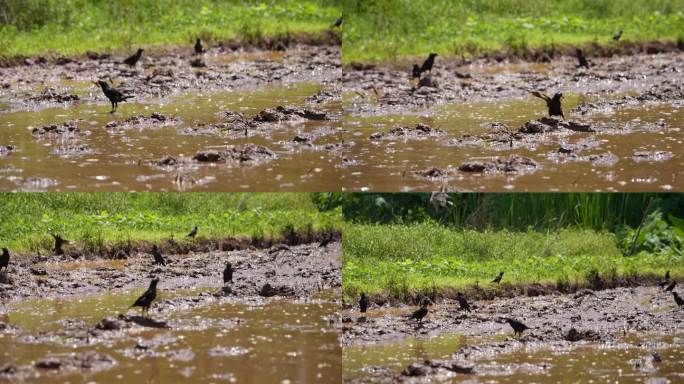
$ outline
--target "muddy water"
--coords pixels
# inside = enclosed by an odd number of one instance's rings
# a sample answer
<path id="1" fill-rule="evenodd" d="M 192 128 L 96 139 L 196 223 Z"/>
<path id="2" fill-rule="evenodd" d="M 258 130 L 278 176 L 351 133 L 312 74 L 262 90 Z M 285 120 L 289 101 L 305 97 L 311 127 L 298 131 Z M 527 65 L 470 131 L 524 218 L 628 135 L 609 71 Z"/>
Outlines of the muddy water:
<path id="1" fill-rule="evenodd" d="M 620 159 L 616 164 L 609 166 L 593 165 L 590 161 L 561 163 L 547 159 L 547 154 L 559 150 L 558 140 L 531 148 L 456 147 L 447 145 L 448 140 L 467 134 L 482 134 L 489 130 L 482 125 L 493 122 L 502 122 L 516 130 L 525 122 L 547 115 L 542 101 L 531 97 L 490 101 L 472 102 L 434 107 L 431 112 L 420 111 L 398 115 L 345 116 L 343 127 L 350 131 L 350 138 L 357 143 L 346 156 L 353 161 L 341 181 L 346 191 L 386 191 L 435 190 L 443 185 L 452 190 L 479 191 L 625 191 L 684 190 L 684 159 L 680 149 L 684 139 L 684 112 L 679 106 L 662 103 L 620 108 L 612 112 L 576 116 L 568 112 L 580 103 L 623 97 L 622 94 L 583 96 L 567 93 L 564 108 L 567 118 L 594 123 L 607 123 L 617 128 L 632 126 L 637 127 L 628 133 L 595 134 L 591 133 L 576 133 L 560 139 L 561 143 L 574 143 L 581 139 L 592 138 L 600 141 L 600 145 L 581 155 L 611 152 Z M 497 156 L 506 157 L 513 154 L 530 157 L 541 166 L 534 172 L 522 175 L 514 174 L 493 175 L 473 174 L 456 171 L 460 165 L 470 160 L 482 160 Z M 367 138 L 374 132 L 385 132 L 398 126 L 412 126 L 420 122 L 446 131 L 447 136 L 420 140 L 384 140 L 372 141 Z M 635 161 L 631 158 L 637 151 L 670 151 L 674 156 L 665 162 Z M 414 176 L 413 172 L 426 170 L 433 167 L 455 170 L 455 174 L 449 179 L 430 180 Z M 664 128 L 657 131 L 646 129 L 649 124 L 664 124 Z"/>
<path id="2" fill-rule="evenodd" d="M 447 375 L 439 382 L 531 383 L 598 382 L 646 382 L 653 379 L 667 379 L 677 383 L 684 375 L 684 340 L 683 336 L 641 335 L 630 335 L 620 342 L 604 344 L 587 344 L 575 347 L 558 348 L 553 350 L 523 350 L 478 360 L 475 364 L 475 375 Z M 447 359 L 457 350 L 465 345 L 483 342 L 483 338 L 466 337 L 452 334 L 428 338 L 410 338 L 397 342 L 363 346 L 345 347 L 343 351 L 343 367 L 345 380 L 356 380 L 363 379 L 370 367 L 383 367 L 397 373 L 410 364 L 427 360 Z M 652 352 L 658 352 L 661 362 L 653 361 Z"/>
<path id="3" fill-rule="evenodd" d="M 266 108 L 273 108 L 280 105 L 305 105 L 305 98 L 318 92 L 321 86 L 316 83 L 292 83 L 249 91 L 182 95 L 169 99 L 120 104 L 117 114 L 109 114 L 110 105 L 83 103 L 37 111 L 0 113 L 0 139 L 2 145 L 14 145 L 18 151 L 0 159 L 0 190 L 51 190 L 60 191 L 79 190 L 102 191 L 181 190 L 208 190 L 229 191 L 252 190 L 336 190 L 340 174 L 337 166 L 339 155 L 309 150 L 294 150 L 282 144 L 292 140 L 295 135 L 321 128 L 335 128 L 336 121 L 308 122 L 292 126 L 283 124 L 272 129 L 269 135 L 235 138 L 215 136 L 195 136 L 184 134 L 184 129 L 203 123 L 215 123 L 221 121 L 216 112 L 229 110 L 243 113 L 249 117 Z M 190 158 L 200 149 L 228 145 L 241 145 L 247 143 L 263 145 L 276 152 L 278 159 L 258 166 L 233 166 L 229 165 L 205 166 L 193 165 L 180 170 L 161 170 L 148 163 L 166 156 Z M 153 111 L 180 118 L 180 125 L 119 130 L 104 128 L 108 122 L 142 114 L 149 116 Z M 87 130 L 91 134 L 77 139 L 37 139 L 31 136 L 31 129 L 75 119 L 83 119 L 76 124 L 82 131 Z M 93 85 L 69 83 L 73 93 L 99 92 Z M 88 152 L 64 156 L 59 152 L 82 143 L 88 147 Z M 339 103 L 317 104 L 316 109 L 339 114 Z M 315 143 L 322 145 L 336 140 L 329 134 Z"/>
<path id="4" fill-rule="evenodd" d="M 272 382 L 339 382 L 341 375 L 341 354 L 337 333 L 327 319 L 337 311 L 338 306 L 324 299 L 311 299 L 304 301 L 288 301 L 284 300 L 260 301 L 216 300 L 208 305 L 194 306 L 178 305 L 175 310 L 158 312 L 154 305 L 149 315 L 156 320 L 165 320 L 171 329 L 134 328 L 122 331 L 111 331 L 102 337 L 86 338 L 87 330 L 104 317 L 126 312 L 128 306 L 141 292 L 135 291 L 121 294 L 111 294 L 74 300 L 49 300 L 20 303 L 2 320 L 20 328 L 16 333 L 0 335 L 0 366 L 9 363 L 21 371 L 26 382 L 108 382 L 123 381 L 131 383 L 205 382 L 244 382 L 249 383 Z M 32 369 L 33 362 L 46 356 L 94 351 L 106 354 L 116 361 L 115 365 L 100 371 L 76 370 L 49 371 Z M 197 295 L 197 291 L 162 291 L 159 301 L 163 302 L 178 296 Z M 57 332 L 70 327 L 80 329 L 70 332 Z"/>

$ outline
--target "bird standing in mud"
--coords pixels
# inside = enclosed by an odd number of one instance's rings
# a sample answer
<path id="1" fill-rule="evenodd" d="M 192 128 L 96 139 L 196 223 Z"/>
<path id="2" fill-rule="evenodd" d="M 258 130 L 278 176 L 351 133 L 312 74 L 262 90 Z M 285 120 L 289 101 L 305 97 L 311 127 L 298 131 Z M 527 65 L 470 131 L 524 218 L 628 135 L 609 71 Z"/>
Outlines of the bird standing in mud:
<path id="1" fill-rule="evenodd" d="M 501 282 L 504 272 L 502 271 L 491 281 L 492 285 L 494 283 L 499 284 Z"/>
<path id="2" fill-rule="evenodd" d="M 148 312 L 151 304 L 156 298 L 156 288 L 160 278 L 155 278 L 151 281 L 147 290 L 132 304 L 130 308 L 137 307 L 135 306 L 142 307 L 142 312 Z"/>
<path id="3" fill-rule="evenodd" d="M 201 43 L 200 37 L 199 39 L 198 37 L 194 46 L 194 50 L 195 54 L 200 55 L 198 54 L 203 54 L 205 51 Z"/>
<path id="4" fill-rule="evenodd" d="M 665 288 L 670 282 L 670 272 L 669 270 L 665 272 L 664 279 L 658 284 L 660 288 Z"/>
<path id="5" fill-rule="evenodd" d="M 559 116 L 565 119 L 562 109 L 561 101 L 563 97 L 563 93 L 556 93 L 552 98 L 543 93 L 538 91 L 532 91 L 531 94 L 545 101 L 547 105 L 548 109 L 549 116 Z"/>
<path id="6" fill-rule="evenodd" d="M 522 333 L 526 330 L 531 328 L 519 321 L 509 318 L 504 318 L 505 321 L 512 327 L 514 331 L 514 335 L 518 335 L 522 336 Z"/>
<path id="7" fill-rule="evenodd" d="M 223 274 L 223 279 L 224 285 L 228 283 L 232 283 L 233 275 L 233 268 L 231 263 L 227 262 L 224 269 Z"/>
<path id="8" fill-rule="evenodd" d="M 4 247 L 2 249 L 2 255 L 0 255 L 0 272 L 4 267 L 6 272 L 8 269 L 9 262 L 10 258 L 10 256 L 8 248 Z"/>
<path id="9" fill-rule="evenodd" d="M 576 56 L 578 60 L 579 64 L 578 66 L 580 67 L 589 68 L 589 64 L 587 59 L 584 55 L 581 49 L 578 48 L 576 51 Z"/>
<path id="10" fill-rule="evenodd" d="M 676 286 L 677 282 L 674 280 L 665 288 L 665 292 L 666 291 L 672 292 Z"/>
<path id="11" fill-rule="evenodd" d="M 684 305 L 684 299 L 683 299 L 679 296 L 677 292 L 673 291 L 672 294 L 676 304 L 680 307 Z"/>
<path id="12" fill-rule="evenodd" d="M 456 297 L 459 304 L 461 310 L 463 310 L 467 312 L 471 312 L 471 307 L 467 300 L 467 298 L 460 292 L 459 292 Z"/>
<path id="13" fill-rule="evenodd" d="M 166 265 L 166 262 L 161 253 L 157 245 L 153 245 L 151 252 L 154 258 L 154 264 L 160 264 L 164 266 Z"/>
<path id="14" fill-rule="evenodd" d="M 56 255 L 64 255 L 63 246 L 65 244 L 69 244 L 68 240 L 64 239 L 59 235 L 51 234 L 51 235 L 54 239 L 54 251 Z"/>
<path id="15" fill-rule="evenodd" d="M 363 291 L 361 294 L 361 296 L 359 302 L 359 306 L 361 314 L 362 313 L 366 313 L 367 310 L 369 305 L 369 300 L 367 296 Z"/>
<path id="16" fill-rule="evenodd" d="M 433 67 L 435 59 L 438 55 L 439 54 L 434 53 L 430 53 L 428 57 L 425 61 L 420 68 L 420 73 L 418 74 L 421 74 L 427 71 L 431 73 L 431 71 Z"/>
<path id="17" fill-rule="evenodd" d="M 428 314 L 428 308 L 429 302 L 430 302 L 428 298 L 424 298 L 421 302 L 421 307 L 417 310 L 413 312 L 409 318 L 409 320 L 413 319 L 417 320 L 422 323 L 422 319 Z"/>
<path id="18" fill-rule="evenodd" d="M 329 233 L 324 236 L 324 238 L 320 241 L 319 246 L 320 248 L 324 248 L 333 241 L 333 235 L 330 233 Z"/>
<path id="19" fill-rule="evenodd" d="M 140 59 L 144 50 L 145 49 L 139 48 L 136 52 L 136 53 L 127 58 L 122 62 L 132 67 L 134 67 Z"/>
<path id="20" fill-rule="evenodd" d="M 95 84 L 100 86 L 105 96 L 110 100 L 112 107 L 110 113 L 114 113 L 118 107 L 118 102 L 124 102 L 128 99 L 132 98 L 134 95 L 127 95 L 120 91 L 112 87 L 106 82 L 102 80 L 98 80 Z"/>
<path id="21" fill-rule="evenodd" d="M 197 235 L 198 229 L 198 228 L 199 227 L 195 226 L 194 227 L 189 234 L 188 232 L 187 238 L 188 237 L 193 238 Z"/>

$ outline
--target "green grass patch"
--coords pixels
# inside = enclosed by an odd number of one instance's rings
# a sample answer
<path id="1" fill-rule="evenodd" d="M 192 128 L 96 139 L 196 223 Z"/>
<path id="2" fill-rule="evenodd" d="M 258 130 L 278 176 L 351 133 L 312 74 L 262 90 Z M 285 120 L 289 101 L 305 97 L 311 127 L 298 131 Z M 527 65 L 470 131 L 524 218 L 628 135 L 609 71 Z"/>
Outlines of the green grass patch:
<path id="1" fill-rule="evenodd" d="M 235 38 L 253 41 L 266 37 L 298 33 L 318 33 L 329 28 L 332 22 L 343 13 L 334 0 L 287 0 L 271 1 L 237 0 L 214 1 L 208 0 L 118 0 L 114 1 L 94 0 L 5 0 L 0 3 L 0 56 L 34 55 L 49 53 L 68 55 L 80 54 L 88 50 L 106 51 L 124 48 L 129 50 L 140 45 L 191 44 L 197 36 L 208 42 L 212 42 Z"/>
<path id="2" fill-rule="evenodd" d="M 49 232 L 58 233 L 87 250 L 97 250 L 108 244 L 117 244 L 129 241 L 157 241 L 170 238 L 190 242 L 186 235 L 195 224 L 199 226 L 198 239 L 222 239 L 230 237 L 246 237 L 254 239 L 277 239 L 291 232 L 305 234 L 314 231 L 326 231 L 339 230 L 342 224 L 340 208 L 324 211 L 320 211 L 314 200 L 319 198 L 315 195 L 302 193 L 53 193 L 45 194 L 23 193 L 1 193 L 0 198 L 0 246 L 5 246 L 16 252 L 43 252 L 50 250 L 53 244 Z"/>
<path id="3" fill-rule="evenodd" d="M 684 0 L 466 0 L 462 1 L 440 0 L 388 0 L 377 2 L 346 0 L 344 4 L 347 21 L 344 28 L 343 51 L 344 62 L 394 60 L 406 56 L 423 56 L 432 51 L 445 56 L 477 56 L 494 51 L 504 50 L 516 54 L 532 49 L 553 50 L 557 45 L 614 44 L 611 37 L 620 30 L 624 31 L 622 42 L 638 42 L 654 40 L 684 41 Z"/>
<path id="4" fill-rule="evenodd" d="M 601 276 L 636 276 L 646 274 L 662 274 L 669 269 L 676 275 L 684 275 L 684 261 L 680 253 L 673 251 L 653 253 L 641 252 L 629 257 L 624 256 L 618 246 L 615 235 L 606 231 L 569 228 L 546 232 L 531 230 L 526 231 L 450 229 L 430 221 L 405 225 L 347 225 L 344 230 L 343 245 L 343 284 L 345 297 L 357 297 L 360 292 L 392 296 L 399 300 L 446 289 L 457 289 L 475 285 L 486 286 L 501 271 L 505 271 L 503 282 L 524 285 L 533 283 L 566 284 L 584 284 L 597 273 Z"/>

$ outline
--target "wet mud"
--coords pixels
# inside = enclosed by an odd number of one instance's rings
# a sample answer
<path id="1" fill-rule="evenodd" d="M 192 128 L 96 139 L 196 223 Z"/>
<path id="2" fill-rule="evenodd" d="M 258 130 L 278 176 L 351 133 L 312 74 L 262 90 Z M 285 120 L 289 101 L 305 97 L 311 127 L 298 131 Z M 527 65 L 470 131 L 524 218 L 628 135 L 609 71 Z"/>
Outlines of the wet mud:
<path id="1" fill-rule="evenodd" d="M 642 191 L 682 189 L 682 160 L 675 148 L 684 140 L 682 128 L 684 123 L 681 52 L 604 57 L 595 57 L 591 69 L 578 69 L 575 57 L 557 56 L 546 62 L 532 62 L 509 58 L 487 58 L 470 61 L 438 58 L 430 76 L 437 86 L 421 86 L 411 79 L 411 62 L 391 66 L 354 64 L 343 69 L 344 112 L 343 127 L 359 144 L 344 155 L 347 173 L 341 183 L 346 191 L 432 191 L 440 189 L 454 191 Z M 530 94 L 539 90 L 548 94 L 563 93 L 564 118 L 549 117 L 545 103 Z M 437 128 L 441 135 L 404 135 L 405 127 L 421 125 Z M 525 159 L 525 167 L 506 167 L 509 159 Z"/>
<path id="2" fill-rule="evenodd" d="M 339 307 L 338 298 L 341 285 L 339 258 L 340 242 L 332 242 L 322 247 L 317 243 L 295 245 L 277 244 L 268 248 L 249 247 L 230 251 L 192 252 L 180 255 L 163 253 L 167 265 L 155 265 L 153 256 L 141 250 L 122 259 L 104 259 L 92 256 L 75 260 L 68 254 L 62 257 L 16 256 L 0 280 L 0 344 L 5 352 L 0 354 L 0 382 L 61 382 L 70 378 L 85 377 L 96 381 L 127 377 L 134 382 L 169 380 L 184 382 L 235 380 L 257 382 L 273 376 L 292 382 L 307 382 L 314 379 L 339 383 L 341 362 L 338 335 L 334 325 Z M 152 277 L 159 277 L 158 295 L 149 312 L 143 314 L 129 307 L 147 286 Z M 223 284 L 222 271 L 227 261 L 234 267 L 232 283 Z M 268 361 L 271 367 L 265 372 L 257 372 L 257 367 Z M 308 374 L 296 374 L 301 369 L 306 369 Z"/>
<path id="3" fill-rule="evenodd" d="M 522 297 L 483 301 L 471 300 L 472 312 L 462 311 L 455 300 L 443 299 L 430 306 L 428 315 L 420 322 L 407 318 L 418 307 L 402 305 L 371 305 L 367 314 L 362 317 L 357 308 L 344 309 L 342 316 L 342 341 L 345 351 L 345 382 L 428 382 L 432 380 L 464 380 L 479 377 L 495 380 L 512 380 L 525 373 L 527 367 L 539 364 L 537 356 L 547 355 L 544 364 L 537 367 L 552 382 L 567 373 L 560 369 L 552 376 L 553 368 L 565 363 L 564 353 L 572 357 L 575 350 L 584 348 L 581 354 L 591 354 L 610 349 L 616 353 L 631 354 L 633 350 L 650 356 L 650 352 L 668 350 L 665 359 L 672 360 L 670 352 L 680 357 L 684 352 L 684 341 L 681 337 L 682 323 L 682 309 L 677 307 L 670 293 L 658 287 L 637 287 L 600 290 L 581 290 L 572 294 L 555 294 L 546 296 Z M 521 321 L 531 328 L 516 336 L 504 318 L 511 318 Z M 666 377 L 676 377 L 683 372 L 676 365 L 668 368 Z M 619 370 L 621 366 L 611 359 L 606 369 Z M 635 359 L 630 365 L 646 363 L 641 360 Z M 422 346 L 417 350 L 413 349 L 416 344 Z M 659 373 L 657 365 L 652 372 Z M 657 339 L 665 340 L 654 344 Z"/>

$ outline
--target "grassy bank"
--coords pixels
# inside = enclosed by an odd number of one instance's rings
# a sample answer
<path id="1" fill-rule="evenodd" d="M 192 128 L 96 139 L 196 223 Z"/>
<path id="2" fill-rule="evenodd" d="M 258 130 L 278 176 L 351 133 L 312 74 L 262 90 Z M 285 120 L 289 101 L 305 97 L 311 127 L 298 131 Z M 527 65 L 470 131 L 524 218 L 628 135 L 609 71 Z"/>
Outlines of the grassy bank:
<path id="1" fill-rule="evenodd" d="M 613 45 L 612 36 L 620 30 L 625 31 L 620 42 L 637 42 L 655 40 L 684 41 L 684 0 L 468 0 L 464 1 L 436 0 L 387 0 L 379 2 L 356 0 L 344 0 L 344 6 L 347 22 L 344 29 L 343 50 L 344 61 L 393 61 L 404 56 L 423 56 L 432 51 L 445 56 L 476 56 L 495 51 L 508 51 L 514 54 L 520 54 L 529 49 L 554 50 L 553 46 L 598 44 Z"/>
<path id="2" fill-rule="evenodd" d="M 5 0 L 0 3 L 0 57 L 53 53 L 67 55 L 79 54 L 88 50 L 105 51 L 122 48 L 129 49 L 140 45 L 191 44 L 198 36 L 209 42 L 237 38 L 252 41 L 265 37 L 294 33 L 317 33 L 329 28 L 331 23 L 343 13 L 334 0 L 285 0 L 270 2 L 247 0 L 212 1 L 208 0 L 120 0 L 112 1 L 90 0 Z"/>
<path id="3" fill-rule="evenodd" d="M 16 252 L 46 252 L 52 248 L 52 240 L 48 233 L 52 231 L 72 241 L 85 250 L 96 250 L 106 245 L 132 241 L 157 241 L 164 239 L 174 238 L 181 242 L 190 242 L 186 235 L 194 225 L 200 226 L 196 241 L 234 237 L 245 237 L 257 239 L 277 239 L 292 231 L 303 234 L 312 231 L 326 231 L 339 229 L 341 225 L 341 214 L 339 209 L 321 212 L 312 200 L 312 195 L 301 193 L 85 193 L 54 193 L 44 194 L 22 193 L 2 193 L 0 197 L 0 246 L 5 246 Z"/>
<path id="4" fill-rule="evenodd" d="M 403 225 L 351 225 L 345 226 L 343 244 L 343 279 L 344 293 L 348 298 L 355 297 L 362 291 L 379 295 L 386 295 L 401 300 L 417 295 L 462 288 L 475 285 L 486 286 L 501 271 L 505 271 L 503 283 L 521 285 L 536 283 L 549 284 L 582 285 L 596 275 L 607 277 L 662 274 L 669 269 L 676 275 L 684 275 L 684 260 L 680 253 L 671 250 L 654 253 L 640 252 L 627 258 L 619 248 L 614 234 L 606 231 L 567 228 L 556 231 L 478 231 L 466 229 L 450 229 L 432 222 Z"/>

